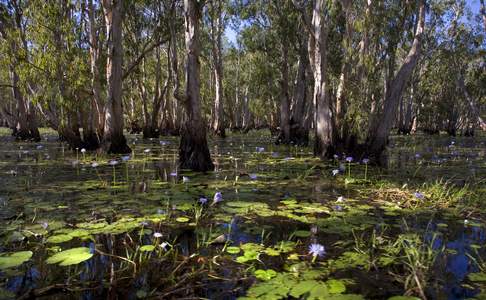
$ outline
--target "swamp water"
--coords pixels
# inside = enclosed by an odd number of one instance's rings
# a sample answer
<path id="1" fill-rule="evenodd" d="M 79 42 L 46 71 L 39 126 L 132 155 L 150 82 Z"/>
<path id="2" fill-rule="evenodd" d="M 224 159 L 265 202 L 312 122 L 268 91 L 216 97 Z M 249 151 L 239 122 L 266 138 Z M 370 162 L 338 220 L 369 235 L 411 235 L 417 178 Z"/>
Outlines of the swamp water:
<path id="1" fill-rule="evenodd" d="M 200 299 L 234 299 L 238 298 L 295 299 L 486 299 L 486 218 L 480 207 L 486 190 L 485 138 L 413 137 L 395 137 L 391 145 L 389 166 L 386 170 L 369 166 L 356 158 L 350 162 L 341 157 L 329 162 L 322 162 L 312 157 L 311 148 L 273 145 L 269 134 L 258 132 L 247 136 L 233 135 L 224 140 L 212 140 L 210 146 L 216 170 L 205 175 L 177 169 L 177 139 L 145 140 L 130 135 L 133 152 L 129 157 L 108 157 L 65 149 L 53 135 L 36 144 L 15 142 L 8 136 L 0 136 L 0 299 L 29 298 L 54 299 Z"/>

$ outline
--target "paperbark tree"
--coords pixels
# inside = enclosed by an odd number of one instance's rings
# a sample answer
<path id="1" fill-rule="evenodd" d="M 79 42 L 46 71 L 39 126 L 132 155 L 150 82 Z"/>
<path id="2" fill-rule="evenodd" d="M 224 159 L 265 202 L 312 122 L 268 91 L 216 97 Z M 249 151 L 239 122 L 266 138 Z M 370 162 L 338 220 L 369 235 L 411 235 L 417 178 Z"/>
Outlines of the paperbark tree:
<path id="1" fill-rule="evenodd" d="M 403 62 L 398 71 L 391 81 L 386 91 L 384 102 L 384 108 L 382 114 L 379 116 L 376 127 L 372 129 L 367 139 L 367 150 L 369 155 L 378 162 L 383 162 L 383 153 L 388 142 L 389 135 L 396 118 L 399 103 L 404 89 L 411 76 L 420 56 L 422 42 L 422 38 L 425 27 L 425 0 L 421 0 L 418 5 L 417 20 L 417 25 L 412 45 Z"/>
<path id="2" fill-rule="evenodd" d="M 206 128 L 201 112 L 200 91 L 200 66 L 199 57 L 200 53 L 199 30 L 200 22 L 202 11 L 202 2 L 195 0 L 184 0 L 185 31 L 186 59 L 185 73 L 186 79 L 186 86 L 184 98 L 185 113 L 186 115 L 183 127 L 179 149 L 179 161 L 181 168 L 190 169 L 196 171 L 208 171 L 214 169 L 207 143 Z"/>
<path id="3" fill-rule="evenodd" d="M 107 37 L 107 54 L 106 75 L 108 83 L 107 86 L 107 93 L 108 97 L 106 102 L 105 111 L 104 134 L 102 144 L 103 150 L 109 153 L 127 153 L 131 152 L 123 132 L 124 127 L 122 101 L 123 54 L 122 39 L 122 0 L 103 0 L 103 7 L 105 18 Z"/>
<path id="4" fill-rule="evenodd" d="M 308 50 L 310 64 L 312 68 L 314 79 L 314 94 L 313 99 L 315 106 L 316 119 L 315 124 L 315 133 L 316 139 L 314 149 L 314 154 L 319 157 L 324 158 L 328 158 L 334 153 L 334 141 L 332 115 L 327 82 L 327 67 L 326 54 L 327 32 L 325 24 L 325 0 L 316 0 L 312 11 L 313 15 L 310 27 L 309 42 Z"/>
<path id="5" fill-rule="evenodd" d="M 214 106 L 214 116 L 212 125 L 212 129 L 217 136 L 225 137 L 224 109 L 223 106 L 224 101 L 223 78 L 223 59 L 222 38 L 224 27 L 223 5 L 222 0 L 216 0 L 211 2 L 211 29 L 212 51 L 214 66 L 215 93 Z"/>

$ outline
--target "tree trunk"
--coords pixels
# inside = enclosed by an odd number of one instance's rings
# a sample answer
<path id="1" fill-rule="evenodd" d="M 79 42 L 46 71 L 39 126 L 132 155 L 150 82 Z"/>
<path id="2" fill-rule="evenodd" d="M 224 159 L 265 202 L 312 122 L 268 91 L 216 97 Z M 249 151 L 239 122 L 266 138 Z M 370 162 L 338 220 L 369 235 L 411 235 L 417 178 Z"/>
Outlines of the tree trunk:
<path id="1" fill-rule="evenodd" d="M 345 27 L 345 34 L 343 40 L 344 55 L 338 87 L 336 93 L 336 99 L 335 116 L 334 120 L 335 124 L 335 138 L 336 142 L 341 144 L 348 138 L 349 134 L 348 130 L 349 126 L 344 120 L 347 112 L 349 88 L 348 84 L 351 71 L 352 34 L 354 30 L 353 29 L 351 13 L 351 0 L 343 0 L 341 3 L 344 13 L 346 22 Z"/>
<path id="2" fill-rule="evenodd" d="M 477 123 L 481 129 L 481 130 L 486 131 L 486 123 L 482 118 L 474 100 L 470 95 L 467 90 L 464 82 L 464 78 L 462 74 L 459 74 L 458 77 L 457 81 L 459 88 L 463 94 L 466 99 L 468 106 L 469 106 L 472 119 L 473 123 Z"/>
<path id="3" fill-rule="evenodd" d="M 215 134 L 221 137 L 225 137 L 224 111 L 223 106 L 223 68 L 222 45 L 222 35 L 224 30 L 222 4 L 222 0 L 217 0 L 216 3 L 212 3 L 211 31 L 212 43 L 212 50 L 214 62 L 215 91 L 214 110 L 214 120 L 213 118 L 212 128 Z"/>
<path id="4" fill-rule="evenodd" d="M 307 99 L 307 77 L 308 61 L 307 38 L 301 41 L 299 49 L 299 57 L 297 65 L 297 73 L 294 86 L 293 101 L 291 113 L 290 128 L 290 140 L 297 145 L 307 145 L 309 140 L 309 128 L 305 123 L 307 108 L 309 106 Z"/>
<path id="5" fill-rule="evenodd" d="M 186 78 L 186 87 L 184 103 L 185 107 L 186 121 L 183 128 L 179 150 L 179 161 L 181 168 L 197 171 L 206 171 L 213 170 L 214 166 L 211 160 L 206 137 L 206 127 L 202 118 L 201 112 L 200 93 L 200 72 L 199 57 L 200 53 L 199 34 L 199 23 L 202 12 L 202 4 L 195 0 L 184 0 L 185 28 L 185 40 L 187 53 L 185 74 Z"/>
<path id="6" fill-rule="evenodd" d="M 378 162 L 383 162 L 382 156 L 387 144 L 390 132 L 396 118 L 399 102 L 406 84 L 410 77 L 419 58 L 421 50 L 422 37 L 425 26 L 425 0 L 421 0 L 419 5 L 418 18 L 418 22 L 412 46 L 407 55 L 402 65 L 396 75 L 391 82 L 389 88 L 387 88 L 384 103 L 384 110 L 382 114 L 379 118 L 375 129 L 373 129 L 367 140 L 367 144 L 369 155 Z"/>
<path id="7" fill-rule="evenodd" d="M 316 138 L 314 150 L 315 155 L 321 158 L 327 158 L 331 156 L 334 150 L 332 115 L 327 84 L 327 71 L 326 52 L 327 34 L 324 21 L 325 0 L 316 0 L 313 9 L 313 13 L 311 27 L 311 32 L 309 38 L 309 59 L 312 67 L 314 78 L 314 94 L 313 99 L 316 110 L 316 121 L 315 132 Z"/>
<path id="8" fill-rule="evenodd" d="M 106 68 L 108 85 L 108 98 L 106 102 L 105 115 L 104 134 L 102 144 L 103 150 L 109 153 L 127 153 L 132 152 L 130 148 L 123 133 L 124 126 L 123 121 L 122 94 L 122 69 L 123 59 L 122 36 L 122 0 L 103 0 L 103 6 L 105 17 L 107 37 L 107 64 Z"/>
<path id="9" fill-rule="evenodd" d="M 288 39 L 286 36 L 282 36 L 281 43 L 281 52 L 282 56 L 280 66 L 281 75 L 282 77 L 280 83 L 280 124 L 279 123 L 280 130 L 279 134 L 277 138 L 277 143 L 288 144 L 291 142 L 290 135 L 290 106 L 289 83 L 289 77 L 288 54 L 289 50 Z"/>
<path id="10" fill-rule="evenodd" d="M 96 12 L 93 4 L 93 0 L 89 0 L 87 5 L 88 9 L 89 28 L 90 54 L 91 87 L 93 96 L 92 99 L 89 121 L 89 134 L 88 143 L 93 147 L 98 147 L 101 141 L 101 136 L 103 135 L 104 119 L 104 115 L 102 101 L 101 97 L 102 93 L 101 85 L 100 58 L 101 53 L 99 39 L 98 40 L 96 18 L 95 16 Z"/>

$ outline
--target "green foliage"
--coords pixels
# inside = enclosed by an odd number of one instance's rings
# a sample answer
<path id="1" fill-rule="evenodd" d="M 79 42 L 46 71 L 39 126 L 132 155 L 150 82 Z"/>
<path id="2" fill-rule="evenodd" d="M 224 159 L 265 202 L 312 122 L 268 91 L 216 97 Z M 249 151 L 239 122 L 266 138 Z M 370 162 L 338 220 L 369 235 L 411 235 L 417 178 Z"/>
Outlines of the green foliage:
<path id="1" fill-rule="evenodd" d="M 0 257 L 0 270 L 16 267 L 27 261 L 32 257 L 33 253 L 32 251 L 21 251 L 19 252 L 12 253 L 6 254 L 1 254 Z"/>
<path id="2" fill-rule="evenodd" d="M 46 260 L 46 263 L 51 264 L 58 264 L 61 266 L 65 266 L 76 265 L 80 263 L 90 259 L 93 255 L 91 252 L 90 248 L 84 247 L 75 248 L 64 250 L 53 255 Z"/>

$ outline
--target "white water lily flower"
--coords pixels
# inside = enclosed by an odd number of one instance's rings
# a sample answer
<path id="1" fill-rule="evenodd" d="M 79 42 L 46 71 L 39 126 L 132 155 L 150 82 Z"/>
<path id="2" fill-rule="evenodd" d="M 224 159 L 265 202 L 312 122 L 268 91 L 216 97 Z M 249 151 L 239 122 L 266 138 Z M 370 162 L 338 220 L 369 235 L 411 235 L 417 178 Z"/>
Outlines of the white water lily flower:
<path id="1" fill-rule="evenodd" d="M 114 166 L 118 164 L 119 162 L 116 160 L 110 160 L 108 163 L 109 165 Z"/>
<path id="2" fill-rule="evenodd" d="M 309 246 L 309 254 L 310 254 L 315 257 L 322 256 L 324 256 L 326 253 L 325 248 L 323 245 L 316 243 L 314 243 Z"/>

